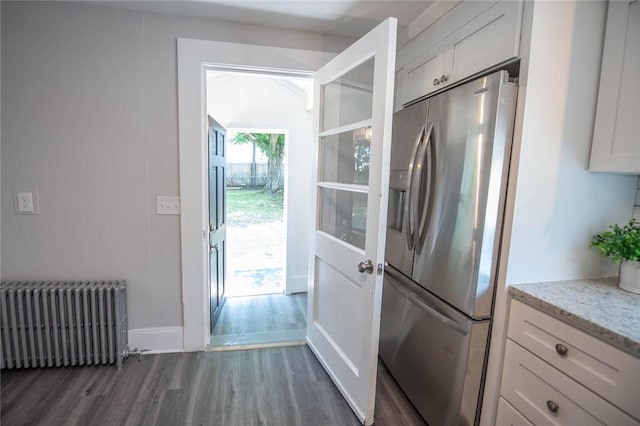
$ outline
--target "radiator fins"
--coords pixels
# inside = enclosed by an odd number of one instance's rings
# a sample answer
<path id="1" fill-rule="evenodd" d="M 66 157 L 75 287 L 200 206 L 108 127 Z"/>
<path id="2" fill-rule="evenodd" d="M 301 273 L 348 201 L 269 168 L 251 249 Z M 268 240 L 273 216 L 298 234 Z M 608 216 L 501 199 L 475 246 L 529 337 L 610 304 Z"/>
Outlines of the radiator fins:
<path id="1" fill-rule="evenodd" d="M 16 282 L 0 282 L 0 368 L 4 369 L 109 364 L 115 363 L 120 369 L 123 361 L 128 355 L 126 281 Z"/>

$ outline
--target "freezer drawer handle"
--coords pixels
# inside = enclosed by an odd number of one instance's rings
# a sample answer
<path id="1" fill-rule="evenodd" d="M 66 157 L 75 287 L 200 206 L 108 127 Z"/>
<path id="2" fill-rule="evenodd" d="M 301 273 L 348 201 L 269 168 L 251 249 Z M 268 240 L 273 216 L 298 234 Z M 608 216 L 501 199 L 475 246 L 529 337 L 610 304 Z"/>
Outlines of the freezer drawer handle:
<path id="1" fill-rule="evenodd" d="M 469 329 L 438 310 L 408 291 L 400 287 L 399 283 L 394 282 L 391 278 L 390 280 L 385 281 L 390 284 L 401 294 L 408 300 L 437 319 L 453 328 L 461 334 L 466 335 L 469 333 Z M 394 273 L 388 274 L 393 278 Z M 387 268 L 387 273 L 390 271 Z"/>
<path id="2" fill-rule="evenodd" d="M 429 313 L 436 318 L 455 329 L 459 332 L 464 335 L 468 335 L 468 330 L 462 326 L 457 322 L 430 306 L 423 301 L 417 298 L 416 296 L 410 295 L 407 299 L 412 302 L 425 311 Z"/>

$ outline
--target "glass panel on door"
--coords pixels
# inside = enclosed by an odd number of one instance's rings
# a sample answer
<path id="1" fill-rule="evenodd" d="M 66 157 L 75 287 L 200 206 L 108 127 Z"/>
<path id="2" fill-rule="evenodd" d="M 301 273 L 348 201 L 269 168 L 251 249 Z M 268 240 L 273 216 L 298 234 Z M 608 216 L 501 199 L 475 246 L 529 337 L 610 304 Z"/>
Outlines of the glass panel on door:
<path id="1" fill-rule="evenodd" d="M 374 57 L 372 57 L 329 83 L 321 86 L 322 107 L 321 132 L 372 118 Z"/>
<path id="2" fill-rule="evenodd" d="M 367 217 L 367 193 L 354 192 L 329 188 L 319 188 L 319 197 L 318 204 L 319 218 L 318 229 L 354 246 L 364 250 L 365 244 L 365 237 Z"/>
<path id="3" fill-rule="evenodd" d="M 370 155 L 371 133 L 371 126 L 359 128 L 321 138 L 320 147 L 320 156 L 321 168 L 319 180 L 323 182 L 330 182 L 348 184 L 368 185 L 369 181 Z"/>

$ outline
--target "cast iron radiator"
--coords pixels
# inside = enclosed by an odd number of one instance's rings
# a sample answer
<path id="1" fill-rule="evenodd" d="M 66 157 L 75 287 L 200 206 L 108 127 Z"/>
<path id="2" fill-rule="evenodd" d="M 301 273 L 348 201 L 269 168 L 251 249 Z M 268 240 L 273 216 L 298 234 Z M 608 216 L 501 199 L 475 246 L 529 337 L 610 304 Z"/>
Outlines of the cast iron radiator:
<path id="1" fill-rule="evenodd" d="M 0 282 L 0 368 L 16 368 L 111 364 L 115 363 L 120 369 L 124 358 L 128 356 L 126 281 L 16 282 Z"/>

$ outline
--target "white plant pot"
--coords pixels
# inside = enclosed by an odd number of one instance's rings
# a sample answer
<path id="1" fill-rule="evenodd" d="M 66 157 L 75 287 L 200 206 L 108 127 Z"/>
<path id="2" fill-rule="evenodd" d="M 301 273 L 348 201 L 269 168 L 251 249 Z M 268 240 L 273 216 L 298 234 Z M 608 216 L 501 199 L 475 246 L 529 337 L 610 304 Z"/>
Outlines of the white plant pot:
<path id="1" fill-rule="evenodd" d="M 640 261 L 622 261 L 620 265 L 619 287 L 624 290 L 635 293 L 640 294 Z"/>

